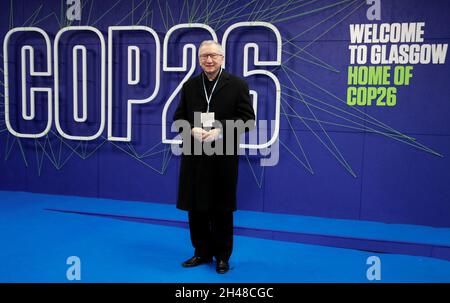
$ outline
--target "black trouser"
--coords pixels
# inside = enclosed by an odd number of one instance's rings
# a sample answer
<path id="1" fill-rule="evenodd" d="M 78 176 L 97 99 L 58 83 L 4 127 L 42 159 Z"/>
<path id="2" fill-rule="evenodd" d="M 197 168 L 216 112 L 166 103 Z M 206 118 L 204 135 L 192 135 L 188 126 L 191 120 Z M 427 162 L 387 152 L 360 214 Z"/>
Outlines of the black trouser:
<path id="1" fill-rule="evenodd" d="M 192 245 L 195 249 L 195 256 L 208 257 L 214 257 L 218 260 L 228 261 L 232 253 L 233 243 L 233 211 L 223 212 L 206 212 L 188 211 L 190 233 Z"/>

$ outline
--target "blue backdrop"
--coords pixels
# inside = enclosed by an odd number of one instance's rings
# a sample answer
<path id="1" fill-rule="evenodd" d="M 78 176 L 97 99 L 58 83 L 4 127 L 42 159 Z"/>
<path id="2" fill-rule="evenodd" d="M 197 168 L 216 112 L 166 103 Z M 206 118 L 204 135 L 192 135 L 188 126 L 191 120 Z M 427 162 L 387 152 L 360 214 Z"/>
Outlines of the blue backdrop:
<path id="1" fill-rule="evenodd" d="M 260 155 L 245 154 L 241 157 L 238 192 L 238 208 L 245 210 L 436 226 L 450 226 L 450 118 L 449 64 L 415 64 L 410 85 L 398 86 L 396 106 L 347 106 L 347 70 L 350 63 L 350 24 L 424 22 L 424 43 L 448 43 L 450 35 L 450 1 L 381 0 L 380 20 L 368 20 L 367 12 L 371 7 L 365 0 L 273 1 L 183 1 L 135 0 L 81 1 L 81 20 L 68 20 L 66 1 L 6 0 L 0 12 L 0 35 L 4 38 L 9 30 L 19 27 L 39 27 L 50 36 L 53 61 L 55 51 L 53 42 L 59 30 L 67 26 L 91 26 L 100 30 L 106 44 L 104 79 L 108 80 L 108 26 L 144 25 L 154 29 L 159 35 L 161 56 L 164 38 L 169 28 L 182 23 L 200 23 L 209 25 L 221 40 L 226 29 L 237 22 L 262 21 L 275 25 L 282 36 L 281 66 L 256 67 L 272 72 L 281 84 L 279 162 L 273 166 L 260 166 Z M 179 157 L 172 154 L 170 145 L 161 143 L 162 108 L 187 72 L 165 72 L 161 64 L 159 93 L 150 103 L 132 107 L 132 142 L 109 141 L 106 128 L 97 139 L 89 141 L 67 140 L 57 131 L 54 121 L 48 134 L 40 138 L 17 138 L 7 130 L 5 119 L 5 79 L 1 76 L 0 101 L 0 189 L 170 203 L 175 203 L 178 175 Z M 62 131 L 72 135 L 94 135 L 101 125 L 101 49 L 98 37 L 91 32 L 75 33 L 62 34 L 58 47 L 59 118 Z M 126 99 L 149 97 L 155 87 L 155 40 L 147 33 L 117 33 L 114 37 L 112 88 L 113 136 L 126 136 Z M 48 119 L 47 96 L 37 93 L 35 119 L 29 121 L 22 118 L 21 47 L 30 44 L 35 48 L 36 71 L 46 71 L 45 39 L 35 33 L 15 33 L 6 46 L 9 56 L 0 73 L 8 66 L 10 125 L 20 133 L 39 133 L 45 129 Z M 244 44 L 251 42 L 258 44 L 260 60 L 276 61 L 277 44 L 275 34 L 266 28 L 240 28 L 229 36 L 226 50 L 227 70 L 239 76 L 243 75 Z M 87 122 L 75 122 L 73 118 L 72 49 L 77 43 L 86 46 L 88 107 Z M 265 75 L 246 77 L 251 89 L 258 93 L 258 118 L 275 119 L 275 84 Z M 211 36 L 203 29 L 177 31 L 168 42 L 168 61 L 170 66 L 181 66 L 183 46 L 187 43 L 198 44 Z M 141 77 L 138 85 L 130 86 L 127 82 L 127 48 L 130 44 L 141 48 Z M 27 85 L 54 88 L 53 75 L 48 77 L 26 75 Z M 178 101 L 178 95 L 169 108 L 167 124 L 170 129 L 172 113 Z M 257 69 L 253 63 L 254 51 L 250 50 L 249 70 Z M 2 48 L 2 61 L 6 52 Z M 26 63 L 27 74 L 31 67 Z M 188 60 L 188 70 L 193 64 Z"/>

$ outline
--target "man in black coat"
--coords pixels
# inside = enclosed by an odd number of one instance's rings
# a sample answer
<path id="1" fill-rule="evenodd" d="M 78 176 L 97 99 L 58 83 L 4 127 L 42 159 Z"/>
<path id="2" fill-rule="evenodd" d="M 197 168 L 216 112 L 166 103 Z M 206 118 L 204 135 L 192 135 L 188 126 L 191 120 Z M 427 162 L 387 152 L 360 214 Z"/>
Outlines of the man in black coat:
<path id="1" fill-rule="evenodd" d="M 255 113 L 250 102 L 249 89 L 245 81 L 228 73 L 221 68 L 224 58 L 224 53 L 221 45 L 214 41 L 203 41 L 199 48 L 199 60 L 203 73 L 189 80 L 183 85 L 179 104 L 174 115 L 174 121 L 181 120 L 188 122 L 189 132 L 183 131 L 183 153 L 181 157 L 181 162 L 177 203 L 177 208 L 188 211 L 189 224 L 191 241 L 195 251 L 193 257 L 182 263 L 182 267 L 191 267 L 212 261 L 213 256 L 216 260 L 216 272 L 225 274 L 229 269 L 229 259 L 231 255 L 233 246 L 233 213 L 236 209 L 236 195 L 239 159 L 238 154 L 240 134 L 251 129 L 255 124 Z M 199 153 L 194 146 L 201 146 Z M 215 153 L 207 152 L 208 148 Z"/>

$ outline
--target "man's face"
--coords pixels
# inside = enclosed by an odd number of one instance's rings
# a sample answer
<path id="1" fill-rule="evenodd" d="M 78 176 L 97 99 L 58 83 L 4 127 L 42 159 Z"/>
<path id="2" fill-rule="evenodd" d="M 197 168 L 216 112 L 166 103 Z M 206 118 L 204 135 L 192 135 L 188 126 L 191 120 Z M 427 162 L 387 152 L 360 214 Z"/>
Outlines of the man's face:
<path id="1" fill-rule="evenodd" d="M 219 50 L 217 46 L 213 44 L 207 44 L 202 46 L 199 52 L 199 57 L 200 65 L 203 70 L 206 74 L 213 75 L 220 69 L 223 62 L 223 55 L 221 55 Z"/>

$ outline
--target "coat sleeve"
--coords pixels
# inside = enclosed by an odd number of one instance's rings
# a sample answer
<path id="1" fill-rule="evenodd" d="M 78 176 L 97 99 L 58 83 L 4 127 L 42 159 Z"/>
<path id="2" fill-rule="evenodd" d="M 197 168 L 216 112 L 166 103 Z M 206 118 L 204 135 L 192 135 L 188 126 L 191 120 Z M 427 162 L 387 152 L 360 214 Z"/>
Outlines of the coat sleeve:
<path id="1" fill-rule="evenodd" d="M 194 126 L 193 123 L 189 119 L 188 107 L 186 95 L 185 90 L 186 92 L 186 83 L 185 83 L 182 88 L 180 94 L 180 100 L 173 117 L 173 121 L 182 120 L 183 120 L 189 123 L 191 130 Z"/>
<path id="2" fill-rule="evenodd" d="M 187 100 L 185 90 L 186 92 L 186 85 L 184 84 L 181 90 L 180 96 L 180 100 L 174 114 L 173 119 L 174 122 L 178 120 L 182 120 L 188 123 L 189 123 L 189 129 L 184 129 L 188 126 L 184 127 L 181 127 L 178 131 L 178 132 L 182 137 L 182 141 L 184 142 L 192 139 L 191 136 L 191 131 L 194 126 L 192 125 L 194 124 L 189 121 L 189 117 Z"/>
<path id="3" fill-rule="evenodd" d="M 255 120 L 255 115 L 253 107 L 250 100 L 251 100 L 249 92 L 249 88 L 247 83 L 246 82 L 242 80 L 241 83 L 240 98 L 238 103 L 237 104 L 236 112 L 237 118 L 236 120 L 241 120 L 244 122 L 253 121 L 253 123 Z M 252 124 L 253 125 L 252 130 L 254 127 L 254 123 Z M 250 129 L 245 130 L 249 132 Z"/>
<path id="4" fill-rule="evenodd" d="M 253 107 L 251 104 L 248 84 L 243 80 L 239 79 L 237 85 L 239 85 L 239 90 L 238 99 L 235 106 L 234 110 L 234 114 L 233 118 L 225 120 L 220 120 L 220 126 L 219 126 L 222 130 L 222 135 L 224 139 L 227 134 L 227 126 L 226 128 L 227 121 L 235 121 L 233 122 L 241 121 L 245 123 L 249 122 L 250 126 L 243 129 L 235 129 L 235 139 L 241 134 L 248 131 L 252 130 L 255 126 L 255 115 Z"/>

